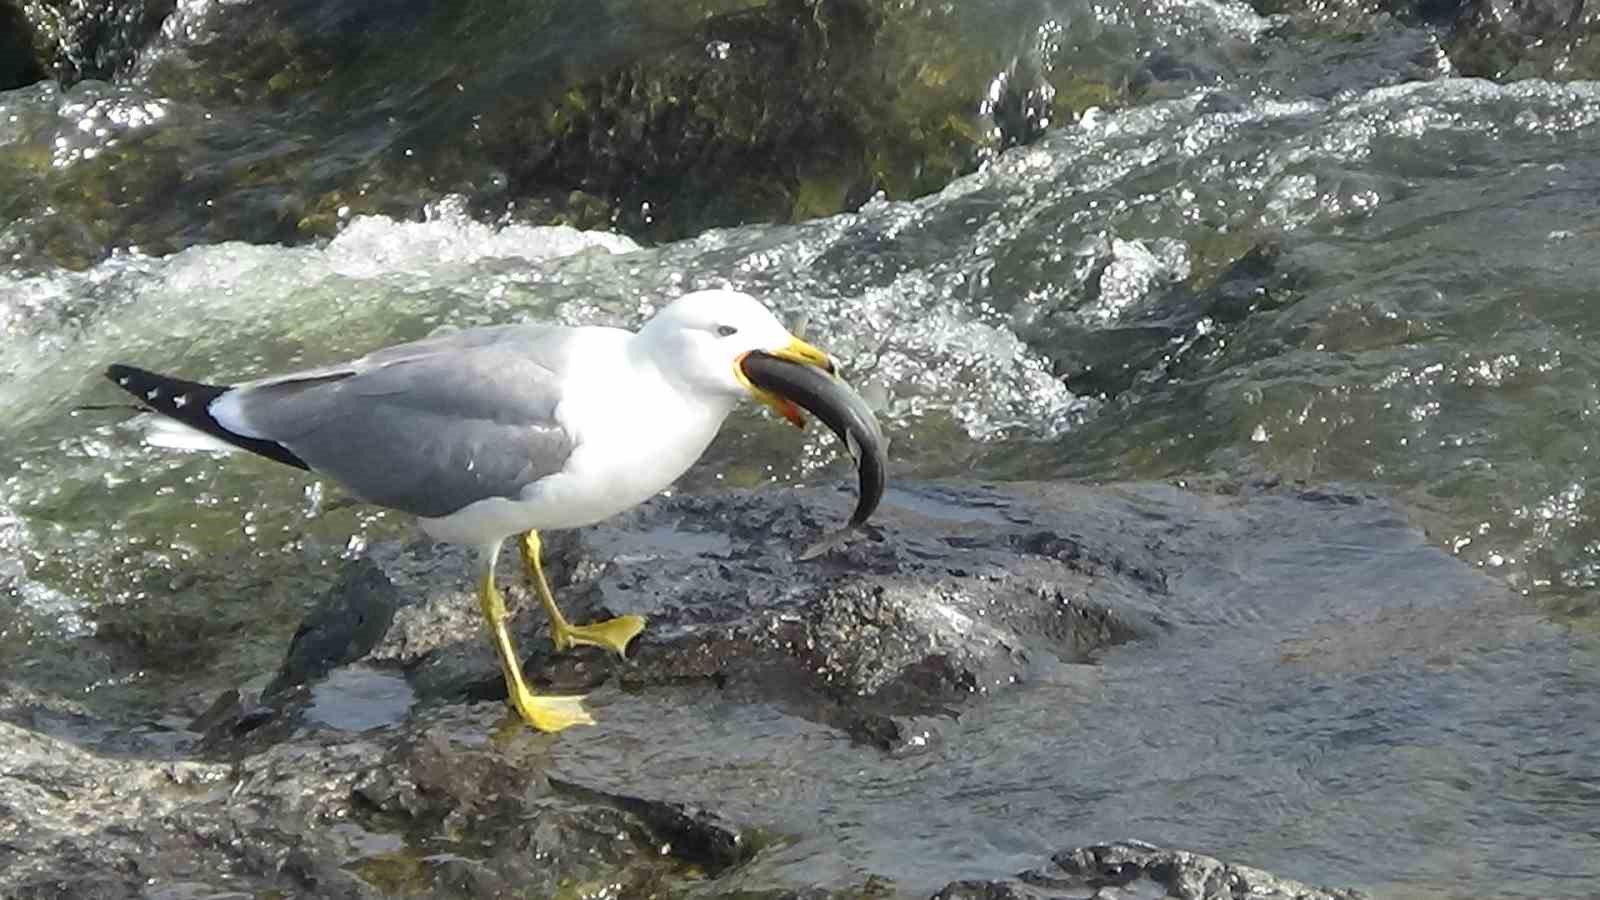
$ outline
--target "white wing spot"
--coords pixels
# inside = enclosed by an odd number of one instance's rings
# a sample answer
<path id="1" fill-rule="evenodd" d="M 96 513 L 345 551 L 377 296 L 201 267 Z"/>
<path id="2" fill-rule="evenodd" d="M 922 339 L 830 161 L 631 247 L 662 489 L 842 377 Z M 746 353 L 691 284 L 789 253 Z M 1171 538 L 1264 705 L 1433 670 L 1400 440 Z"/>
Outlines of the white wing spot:
<path id="1" fill-rule="evenodd" d="M 131 378 L 124 376 L 117 380 L 118 385 L 126 387 L 129 383 Z"/>
<path id="2" fill-rule="evenodd" d="M 145 393 L 146 400 L 155 400 L 160 394 L 160 388 L 156 387 L 151 389 Z"/>
<path id="3" fill-rule="evenodd" d="M 183 395 L 178 395 L 173 398 L 173 403 L 175 407 L 180 408 L 185 407 L 189 401 L 189 396 L 185 394 Z"/>

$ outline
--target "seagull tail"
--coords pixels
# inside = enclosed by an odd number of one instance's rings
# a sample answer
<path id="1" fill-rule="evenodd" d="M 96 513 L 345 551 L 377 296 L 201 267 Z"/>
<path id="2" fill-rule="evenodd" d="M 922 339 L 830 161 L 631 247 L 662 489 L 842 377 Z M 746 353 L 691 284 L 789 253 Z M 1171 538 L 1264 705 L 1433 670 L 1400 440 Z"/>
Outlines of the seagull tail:
<path id="1" fill-rule="evenodd" d="M 300 469 L 309 469 L 308 465 L 288 448 L 274 441 L 235 433 L 216 420 L 210 411 L 214 400 L 231 390 L 231 386 L 206 384 L 181 379 L 122 364 L 112 364 L 105 372 L 107 378 L 137 398 L 144 406 L 185 426 L 224 443 Z"/>

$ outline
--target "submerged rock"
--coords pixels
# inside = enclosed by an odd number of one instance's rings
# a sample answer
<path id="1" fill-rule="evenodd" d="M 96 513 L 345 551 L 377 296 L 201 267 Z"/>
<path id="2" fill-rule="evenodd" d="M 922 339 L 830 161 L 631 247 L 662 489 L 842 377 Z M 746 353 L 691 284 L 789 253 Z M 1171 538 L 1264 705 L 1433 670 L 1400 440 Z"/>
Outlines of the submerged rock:
<path id="1" fill-rule="evenodd" d="M 405 726 L 359 736 L 340 733 L 305 734 L 232 763 L 168 759 L 152 744 L 133 755 L 117 757 L 0 721 L 0 892 L 8 898 L 142 897 L 151 885 L 193 896 L 224 892 L 282 892 L 295 897 L 344 898 L 392 896 L 555 896 L 566 886 L 607 883 L 629 892 L 655 890 L 662 879 L 697 872 L 714 874 L 746 858 L 740 829 L 713 814 L 667 801 L 608 793 L 546 776 L 549 742 L 526 732 L 487 742 L 500 710 L 481 706 L 447 708 L 417 717 Z"/>
<path id="2" fill-rule="evenodd" d="M 1533 78 L 1560 80 L 1592 79 L 1597 75 L 1596 30 L 1597 11 L 1573 0 L 1251 0 L 1251 5 L 1258 13 L 1282 15 L 1295 24 L 1293 29 L 1356 40 L 1394 29 L 1395 23 L 1436 32 L 1455 74 L 1506 81 Z"/>
<path id="3" fill-rule="evenodd" d="M 1113 896 L 1170 897 L 1188 900 L 1233 900 L 1244 897 L 1277 900 L 1356 900 L 1364 895 L 1355 891 L 1311 887 L 1261 870 L 1186 851 L 1160 848 L 1143 842 L 1130 841 L 1071 849 L 1054 855 L 1049 866 L 1020 873 L 1012 880 L 955 882 L 938 892 L 933 900 L 1047 900 L 1101 896 L 1102 891 L 1114 891 Z"/>
<path id="4" fill-rule="evenodd" d="M 152 745 L 135 755 L 114 755 L 0 721 L 0 891 L 7 898 L 137 898 L 153 889 L 186 896 L 252 894 L 316 898 L 564 896 L 609 889 L 607 896 L 641 896 L 700 883 L 746 864 L 760 849 L 759 830 L 680 803 L 595 789 L 552 775 L 551 741 L 518 728 L 496 733 L 497 709 L 450 706 L 418 716 L 404 726 L 362 734 L 310 733 L 231 763 L 164 758 Z M 1253 897 L 1311 900 L 1356 900 L 1357 892 L 1320 889 L 1194 853 L 1126 842 L 1063 851 L 1047 865 L 1004 880 L 954 881 L 934 896 L 943 900 L 1078 898 L 1108 888 L 1200 900 Z M 908 896 L 874 875 L 855 887 L 705 893 L 701 896 L 827 898 Z"/>

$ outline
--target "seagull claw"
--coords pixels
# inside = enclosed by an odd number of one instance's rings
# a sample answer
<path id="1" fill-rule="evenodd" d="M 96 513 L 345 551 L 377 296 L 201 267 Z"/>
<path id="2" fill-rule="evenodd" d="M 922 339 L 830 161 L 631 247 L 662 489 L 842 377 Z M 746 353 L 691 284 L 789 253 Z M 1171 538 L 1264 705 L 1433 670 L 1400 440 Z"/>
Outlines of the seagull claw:
<path id="1" fill-rule="evenodd" d="M 582 696 L 550 696 L 536 695 L 524 689 L 511 688 L 508 701 L 527 724 L 542 732 L 553 733 L 574 725 L 593 725 L 594 720 L 584 705 Z"/>
<path id="2" fill-rule="evenodd" d="M 572 625 L 562 621 L 552 620 L 551 633 L 556 649 L 561 652 L 577 645 L 595 646 L 610 650 L 626 660 L 628 644 L 644 629 L 646 622 L 643 617 L 636 615 L 626 615 L 586 625 Z"/>

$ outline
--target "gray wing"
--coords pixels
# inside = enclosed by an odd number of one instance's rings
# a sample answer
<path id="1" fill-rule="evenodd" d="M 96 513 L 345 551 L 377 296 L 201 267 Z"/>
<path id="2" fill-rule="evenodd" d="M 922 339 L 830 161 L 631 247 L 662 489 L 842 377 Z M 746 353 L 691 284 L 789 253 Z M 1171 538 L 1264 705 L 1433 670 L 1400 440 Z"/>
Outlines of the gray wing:
<path id="1" fill-rule="evenodd" d="M 507 326 L 456 333 L 383 350 L 344 366 L 334 366 L 242 387 L 240 410 L 252 429 L 287 447 L 314 469 L 335 479 L 365 501 L 427 517 L 445 516 L 475 501 L 493 497 L 515 498 L 528 484 L 561 470 L 572 450 L 572 440 L 554 419 L 560 399 L 561 329 L 532 326 Z"/>

